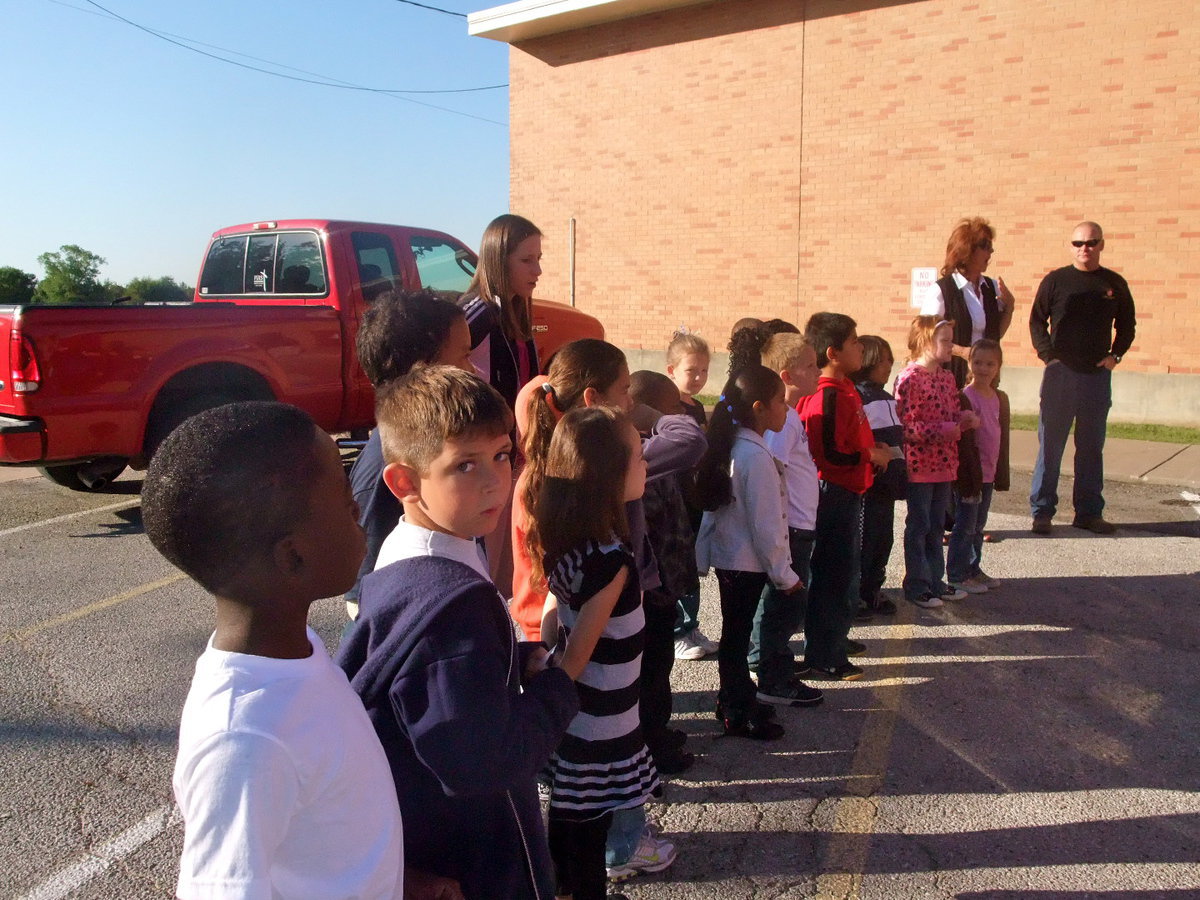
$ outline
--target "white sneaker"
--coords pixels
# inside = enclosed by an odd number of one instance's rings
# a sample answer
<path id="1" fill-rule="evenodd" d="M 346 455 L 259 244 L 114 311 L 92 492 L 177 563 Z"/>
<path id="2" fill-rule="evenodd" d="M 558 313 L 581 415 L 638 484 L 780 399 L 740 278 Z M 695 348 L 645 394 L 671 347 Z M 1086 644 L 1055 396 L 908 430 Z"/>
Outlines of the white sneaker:
<path id="1" fill-rule="evenodd" d="M 930 593 L 924 593 L 911 601 L 920 608 L 936 608 L 944 606 L 942 600 L 938 597 Z"/>
<path id="2" fill-rule="evenodd" d="M 1002 585 L 1002 581 L 991 577 L 981 570 L 974 577 L 975 581 L 984 585 L 990 590 L 1000 587 Z"/>
<path id="3" fill-rule="evenodd" d="M 618 882 L 633 877 L 640 873 L 651 873 L 663 871 L 675 861 L 677 854 L 676 848 L 667 840 L 655 837 L 648 831 L 643 831 L 637 847 L 629 861 L 621 865 L 607 868 L 607 876 L 610 881 Z"/>
<path id="4" fill-rule="evenodd" d="M 682 660 L 699 660 L 708 655 L 707 650 L 692 640 L 692 634 L 689 633 L 675 640 L 675 658 Z"/>
<path id="5" fill-rule="evenodd" d="M 967 598 L 967 592 L 953 585 L 948 585 L 945 590 L 941 591 L 939 595 L 941 600 L 946 601 L 958 601 Z"/>
<path id="6" fill-rule="evenodd" d="M 691 632 L 691 637 L 694 643 L 704 648 L 707 654 L 711 655 L 717 653 L 719 648 L 719 642 L 709 639 L 698 627 Z"/>
<path id="7" fill-rule="evenodd" d="M 965 592 L 968 594 L 980 594 L 987 593 L 988 588 L 985 584 L 973 577 L 953 583 L 949 586 Z"/>

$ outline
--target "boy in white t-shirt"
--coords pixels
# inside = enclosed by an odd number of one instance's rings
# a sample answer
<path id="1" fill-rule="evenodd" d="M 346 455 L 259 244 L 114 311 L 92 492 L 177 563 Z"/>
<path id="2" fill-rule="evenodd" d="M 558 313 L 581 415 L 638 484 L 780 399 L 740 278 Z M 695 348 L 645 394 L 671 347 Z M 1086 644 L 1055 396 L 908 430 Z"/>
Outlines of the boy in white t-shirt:
<path id="1" fill-rule="evenodd" d="M 336 446 L 303 411 L 281 403 L 236 403 L 207 411 L 188 420 L 163 442 L 149 469 L 142 493 L 144 528 L 157 550 L 216 597 L 216 628 L 199 660 L 183 712 L 173 788 L 186 825 L 177 891 L 178 898 L 400 898 L 403 894 L 403 843 L 399 808 L 387 761 L 363 706 L 307 622 L 309 606 L 318 599 L 341 594 L 353 584 L 366 544 Z"/>
<path id="2" fill-rule="evenodd" d="M 814 392 L 820 375 L 815 351 L 801 335 L 784 332 L 766 338 L 761 350 L 762 364 L 779 374 L 785 385 L 785 402 L 789 408 L 783 429 L 764 433 L 764 439 L 771 452 L 784 465 L 784 478 L 788 499 L 787 512 L 791 566 L 806 587 L 793 594 L 783 594 L 768 584 L 763 593 L 755 619 L 751 648 L 751 665 L 758 664 L 758 700 L 782 705 L 807 706 L 819 704 L 823 698 L 822 692 L 800 681 L 795 675 L 796 663 L 788 643 L 804 622 L 819 489 L 819 476 L 809 448 L 806 430 L 795 408 L 800 399 Z"/>

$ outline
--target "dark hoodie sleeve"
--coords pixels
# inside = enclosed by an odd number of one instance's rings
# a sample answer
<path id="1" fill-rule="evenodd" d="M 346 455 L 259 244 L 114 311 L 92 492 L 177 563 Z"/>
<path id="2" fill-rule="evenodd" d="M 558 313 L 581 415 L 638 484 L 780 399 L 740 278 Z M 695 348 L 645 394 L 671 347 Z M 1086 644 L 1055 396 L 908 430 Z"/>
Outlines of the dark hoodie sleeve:
<path id="1" fill-rule="evenodd" d="M 698 463 L 707 449 L 707 441 L 703 431 L 690 416 L 683 414 L 661 416 L 656 422 L 652 435 L 643 442 L 643 451 L 648 467 L 647 478 L 650 480 L 690 469 Z"/>
<path id="2" fill-rule="evenodd" d="M 574 684 L 562 669 L 549 669 L 532 678 L 521 693 L 515 689 L 517 648 L 494 592 L 488 585 L 470 589 L 441 609 L 413 650 L 411 661 L 393 680 L 388 693 L 394 713 L 405 730 L 419 759 L 438 780 L 447 796 L 493 793 L 527 782 L 543 767 L 579 708 Z"/>

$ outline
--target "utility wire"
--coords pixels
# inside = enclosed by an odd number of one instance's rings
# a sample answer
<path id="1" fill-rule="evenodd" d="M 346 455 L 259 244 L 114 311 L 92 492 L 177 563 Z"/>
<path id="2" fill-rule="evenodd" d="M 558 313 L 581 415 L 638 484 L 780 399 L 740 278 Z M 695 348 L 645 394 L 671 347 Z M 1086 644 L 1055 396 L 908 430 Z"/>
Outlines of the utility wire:
<path id="1" fill-rule="evenodd" d="M 414 0 L 396 0 L 398 2 L 417 7 L 465 19 L 469 17 L 465 14 L 421 3 Z"/>
<path id="2" fill-rule="evenodd" d="M 283 79 L 321 86 L 379 94 L 397 100 L 497 125 L 503 127 L 508 123 L 399 95 L 414 93 L 463 93 L 498 89 L 508 84 L 439 91 L 428 91 L 374 88 L 337 80 L 328 80 L 329 76 L 321 75 L 315 78 L 305 78 L 255 66 L 202 50 L 183 41 L 192 40 L 187 38 L 176 39 L 164 32 L 159 32 L 131 20 L 103 6 L 95 0 L 84 1 L 107 15 L 149 35 L 186 50 L 230 65 Z M 258 60 L 275 66 L 280 64 L 265 60 Z M 238 54 L 249 58 L 258 59 L 247 54 Z M 219 47 L 225 52 L 238 53 Z"/>

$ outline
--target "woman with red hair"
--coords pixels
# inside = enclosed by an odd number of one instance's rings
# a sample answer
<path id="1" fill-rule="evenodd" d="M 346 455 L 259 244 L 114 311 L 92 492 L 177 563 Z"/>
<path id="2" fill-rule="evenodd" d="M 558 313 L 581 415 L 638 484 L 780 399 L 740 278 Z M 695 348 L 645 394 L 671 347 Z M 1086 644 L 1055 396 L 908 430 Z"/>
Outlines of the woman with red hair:
<path id="1" fill-rule="evenodd" d="M 953 353 L 949 366 L 959 390 L 965 385 L 970 347 L 981 337 L 999 341 L 1007 331 L 1012 319 L 1015 302 L 1011 292 L 1000 278 L 994 279 L 984 276 L 994 249 L 995 232 L 986 219 L 974 217 L 961 219 L 954 228 L 947 243 L 945 261 L 940 271 L 941 277 L 926 296 L 921 306 L 920 314 L 954 321 Z"/>

